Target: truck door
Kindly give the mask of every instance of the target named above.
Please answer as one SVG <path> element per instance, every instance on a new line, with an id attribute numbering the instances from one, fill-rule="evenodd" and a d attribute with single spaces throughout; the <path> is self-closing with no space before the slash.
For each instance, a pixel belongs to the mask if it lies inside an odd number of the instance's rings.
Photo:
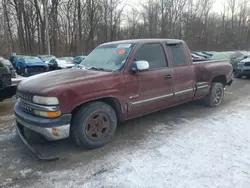
<path id="1" fill-rule="evenodd" d="M 173 99 L 173 81 L 170 76 L 170 72 L 162 43 L 148 43 L 150 44 L 145 44 L 139 48 L 135 55 L 134 59 L 135 61 L 144 60 L 149 63 L 149 70 L 142 72 L 138 72 L 131 76 L 134 81 L 136 80 L 137 85 L 138 89 L 138 93 L 129 95 L 128 104 L 128 117 L 132 117 L 152 112 L 153 111 L 165 108 L 170 105 Z"/>
<path id="2" fill-rule="evenodd" d="M 189 56 L 184 44 L 182 43 L 176 43 L 172 44 L 165 44 L 167 45 L 167 49 L 169 53 L 172 66 L 171 70 L 174 84 L 174 92 L 175 98 L 177 103 L 181 102 L 180 103 L 188 101 L 192 99 L 194 95 L 195 81 L 195 74 L 194 67 Z"/>

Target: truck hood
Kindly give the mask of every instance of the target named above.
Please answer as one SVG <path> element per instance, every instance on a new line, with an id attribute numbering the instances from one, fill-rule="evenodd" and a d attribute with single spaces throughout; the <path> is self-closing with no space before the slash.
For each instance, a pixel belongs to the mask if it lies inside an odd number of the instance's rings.
<path id="1" fill-rule="evenodd" d="M 58 90 L 62 88 L 66 85 L 68 86 L 72 84 L 78 83 L 91 82 L 95 79 L 101 79 L 98 77 L 100 77 L 112 74 L 111 72 L 95 71 L 91 70 L 79 69 L 61 69 L 63 70 L 59 70 L 40 74 L 26 78 L 18 85 L 18 90 L 24 92 L 35 94 L 44 95 L 46 95 L 51 92 L 55 92 L 55 90 Z"/>

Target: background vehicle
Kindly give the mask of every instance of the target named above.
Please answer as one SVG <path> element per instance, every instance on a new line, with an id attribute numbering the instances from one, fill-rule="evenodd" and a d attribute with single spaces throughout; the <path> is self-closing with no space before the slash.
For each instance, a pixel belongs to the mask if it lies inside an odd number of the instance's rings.
<path id="1" fill-rule="evenodd" d="M 29 76 L 32 75 L 45 72 L 49 70 L 48 67 L 48 65 L 39 58 L 34 56 L 25 56 L 20 58 L 19 58 L 16 65 L 16 73 L 19 75 Z"/>
<path id="2" fill-rule="evenodd" d="M 242 53 L 243 52 L 238 51 L 236 52 L 231 55 L 230 56 L 230 63 L 232 64 L 234 72 L 237 67 L 238 65 L 239 62 L 240 64 L 240 61 L 248 57 L 246 56 Z"/>
<path id="3" fill-rule="evenodd" d="M 85 56 L 76 56 L 73 61 L 73 63 L 78 64 L 80 64 L 82 61 L 83 60 L 87 57 Z"/>
<path id="4" fill-rule="evenodd" d="M 12 64 L 14 68 L 15 69 L 16 69 L 16 65 L 18 58 L 24 57 L 26 55 L 12 55 L 9 60 L 10 60 L 10 61 Z"/>
<path id="5" fill-rule="evenodd" d="M 118 123 L 122 121 L 140 116 L 166 108 L 194 100 L 204 98 L 205 104 L 211 107 L 219 106 L 222 102 L 224 95 L 224 88 L 231 85 L 232 81 L 232 65 L 227 61 L 221 60 L 205 61 L 197 63 L 193 63 L 187 46 L 185 42 L 181 40 L 165 39 L 140 39 L 136 40 L 119 41 L 103 44 L 94 49 L 80 64 L 84 68 L 67 69 L 59 71 L 53 71 L 44 75 L 40 75 L 31 80 L 27 80 L 19 84 L 17 93 L 18 101 L 14 107 L 17 123 L 16 127 L 19 135 L 29 147 L 33 147 L 27 141 L 23 135 L 22 129 L 29 129 L 44 136 L 47 140 L 58 140 L 71 136 L 79 146 L 89 148 L 95 148 L 102 147 L 110 141 L 115 132 Z M 56 78 L 61 78 L 51 82 L 46 82 Z"/>
<path id="6" fill-rule="evenodd" d="M 201 57 L 206 58 L 210 57 L 210 56 L 201 52 L 192 52 L 190 53 L 195 54 Z"/>
<path id="7" fill-rule="evenodd" d="M 230 56 L 235 52 L 217 52 L 215 53 L 214 53 L 212 57 L 208 58 L 210 60 L 228 60 L 229 62 Z"/>
<path id="8" fill-rule="evenodd" d="M 3 59 L 0 59 L 0 62 L 9 68 L 10 72 L 11 72 L 11 76 L 12 78 L 16 78 L 16 72 L 13 66 L 9 60 L 5 59 L 1 58 Z"/>
<path id="9" fill-rule="evenodd" d="M 192 53 L 191 52 L 191 56 L 194 61 L 197 60 L 201 60 L 205 59 L 205 58 L 196 54 Z"/>
<path id="10" fill-rule="evenodd" d="M 69 63 L 73 63 L 74 59 L 73 57 L 59 57 L 61 58 L 56 58 L 60 60 L 65 60 Z"/>
<path id="11" fill-rule="evenodd" d="M 5 66 L 0 60 L 0 102 L 8 98 L 10 98 L 15 95 L 16 91 L 16 86 L 12 87 L 11 75 L 11 71 L 9 70 L 8 66 Z"/>
<path id="12" fill-rule="evenodd" d="M 57 58 L 53 55 L 38 55 L 38 56 L 43 62 L 47 63 L 51 60 Z"/>
<path id="13" fill-rule="evenodd" d="M 250 57 L 249 57 L 247 58 L 246 58 L 237 63 L 237 64 L 234 71 L 234 77 L 239 78 L 243 77 L 244 76 L 248 76 L 246 77 L 250 78 Z"/>
<path id="14" fill-rule="evenodd" d="M 0 61 L 0 90 L 4 89 L 6 87 L 11 86 L 11 73 L 9 68 L 2 63 L 2 61 Z"/>
<path id="15" fill-rule="evenodd" d="M 212 57 L 214 53 L 215 52 L 203 51 L 202 52 L 202 53 L 208 55 L 210 57 Z"/>
<path id="16" fill-rule="evenodd" d="M 50 60 L 49 64 L 48 62 L 49 70 L 55 70 L 62 69 L 71 68 L 75 66 L 76 65 L 72 63 L 68 63 L 65 59 L 61 58 L 58 58 Z"/>

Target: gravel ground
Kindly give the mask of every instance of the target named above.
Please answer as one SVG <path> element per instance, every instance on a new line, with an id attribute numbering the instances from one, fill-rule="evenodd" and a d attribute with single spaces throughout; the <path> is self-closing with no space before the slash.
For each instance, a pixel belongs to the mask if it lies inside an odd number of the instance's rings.
<path id="1" fill-rule="evenodd" d="M 227 89 L 225 99 L 222 105 L 217 108 L 209 108 L 203 105 L 201 101 L 196 101 L 155 113 L 123 123 L 118 129 L 115 137 L 112 142 L 103 148 L 92 150 L 82 150 L 78 148 L 69 140 L 65 140 L 36 146 L 45 151 L 60 154 L 60 160 L 52 162 L 42 162 L 32 155 L 17 136 L 13 128 L 14 119 L 13 110 L 14 98 L 0 104 L 0 187 L 59 187 L 120 187 L 124 188 L 135 187 L 149 187 L 198 188 L 202 187 L 240 188 L 250 188 L 250 121 L 249 117 L 250 111 L 250 80 L 241 79 L 235 81 L 231 87 Z"/>

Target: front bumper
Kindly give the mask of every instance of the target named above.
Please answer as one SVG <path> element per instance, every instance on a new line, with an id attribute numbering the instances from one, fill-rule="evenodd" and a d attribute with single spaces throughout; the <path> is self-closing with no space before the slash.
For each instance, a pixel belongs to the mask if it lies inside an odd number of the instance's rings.
<path id="1" fill-rule="evenodd" d="M 250 66 L 245 66 L 241 67 L 238 67 L 234 70 L 238 72 L 236 73 L 238 73 L 243 76 L 250 76 Z"/>
<path id="2" fill-rule="evenodd" d="M 28 140 L 26 140 L 23 129 L 22 130 L 22 126 L 21 128 L 20 126 L 17 122 L 16 126 L 16 130 L 18 134 L 23 142 L 33 153 L 37 155 L 37 156 L 40 160 L 51 161 L 58 160 L 59 158 L 59 156 L 55 155 L 57 156 L 45 156 L 43 155 L 36 149 L 30 144 Z"/>
<path id="3" fill-rule="evenodd" d="M 29 114 L 25 112 L 19 107 L 18 103 L 16 103 L 14 107 L 14 112 L 16 117 L 16 121 L 18 126 L 25 127 L 38 133 L 42 135 L 48 140 L 52 141 L 53 140 L 58 140 L 63 139 L 69 137 L 70 132 L 70 128 L 71 114 L 65 114 L 57 118 L 50 119 L 48 118 L 39 117 L 34 115 Z"/>

